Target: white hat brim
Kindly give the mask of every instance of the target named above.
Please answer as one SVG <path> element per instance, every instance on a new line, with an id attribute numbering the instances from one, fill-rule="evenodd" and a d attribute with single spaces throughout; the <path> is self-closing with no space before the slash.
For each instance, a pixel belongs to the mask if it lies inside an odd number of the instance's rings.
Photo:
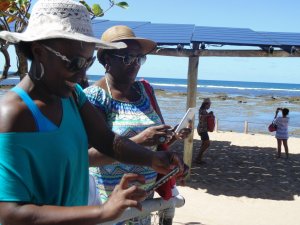
<path id="1" fill-rule="evenodd" d="M 3 31 L 0 32 L 0 38 L 5 40 L 11 43 L 18 43 L 22 41 L 26 42 L 30 42 L 42 40 L 53 39 L 58 38 L 74 40 L 79 41 L 96 44 L 96 48 L 107 49 L 117 49 L 126 48 L 127 46 L 125 43 L 121 42 L 116 42 L 112 43 L 104 42 L 99 39 L 79 33 L 74 32 L 74 33 L 59 31 L 53 31 L 53 30 L 46 33 L 45 32 L 38 34 L 31 34 L 28 32 L 19 33 L 15 32 Z"/>

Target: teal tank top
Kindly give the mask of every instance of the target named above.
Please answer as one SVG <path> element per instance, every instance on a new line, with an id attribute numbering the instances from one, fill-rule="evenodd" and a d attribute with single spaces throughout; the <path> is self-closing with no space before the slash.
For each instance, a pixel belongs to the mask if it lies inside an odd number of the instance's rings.
<path id="1" fill-rule="evenodd" d="M 81 119 L 77 104 L 70 98 L 62 99 L 63 113 L 62 121 L 57 129 L 45 132 L 22 132 L 0 133 L 0 201 L 24 202 L 39 205 L 78 206 L 87 205 L 88 193 L 88 141 L 84 125 Z M 79 92 L 78 96 L 86 96 L 77 88 Z"/>
<path id="2" fill-rule="evenodd" d="M 27 106 L 31 112 L 33 117 L 35 121 L 36 126 L 40 132 L 45 131 L 49 131 L 57 129 L 57 126 L 53 123 L 48 118 L 44 116 L 37 106 L 27 93 L 21 88 L 17 86 L 15 86 L 10 90 L 16 92 L 23 101 Z"/>

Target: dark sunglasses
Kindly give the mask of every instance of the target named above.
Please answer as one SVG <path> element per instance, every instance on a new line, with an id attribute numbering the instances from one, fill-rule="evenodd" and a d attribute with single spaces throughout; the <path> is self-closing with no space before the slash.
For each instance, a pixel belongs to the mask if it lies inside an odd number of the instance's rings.
<path id="1" fill-rule="evenodd" d="M 144 64 L 147 58 L 146 59 L 146 55 L 137 56 L 125 55 L 109 54 L 112 56 L 117 57 L 122 59 L 124 64 L 127 66 L 133 64 L 131 63 L 137 62 L 139 66 L 140 65 Z"/>
<path id="2" fill-rule="evenodd" d="M 84 69 L 86 70 L 90 68 L 94 62 L 96 58 L 94 55 L 91 59 L 87 59 L 83 57 L 78 56 L 71 59 L 71 60 L 69 59 L 65 56 L 46 45 L 41 45 L 49 51 L 53 53 L 62 60 L 66 62 L 66 68 L 71 72 L 78 72 Z"/>

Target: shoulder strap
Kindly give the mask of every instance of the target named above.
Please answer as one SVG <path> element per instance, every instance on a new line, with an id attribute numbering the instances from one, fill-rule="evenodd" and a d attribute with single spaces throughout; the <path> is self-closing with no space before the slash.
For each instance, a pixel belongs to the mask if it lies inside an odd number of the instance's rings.
<path id="1" fill-rule="evenodd" d="M 44 116 L 40 110 L 34 102 L 26 92 L 21 88 L 17 86 L 16 86 L 10 90 L 13 91 L 17 94 L 18 94 L 21 99 L 22 99 L 27 106 L 31 112 L 35 121 L 35 123 L 38 129 L 38 131 L 45 131 L 57 129 L 57 127 L 54 123 Z"/>
<path id="2" fill-rule="evenodd" d="M 140 81 L 143 85 L 146 92 L 150 100 L 150 102 L 153 108 L 156 112 L 160 118 L 162 122 L 163 123 L 164 123 L 164 119 L 163 119 L 159 106 L 158 107 L 157 101 L 154 95 L 153 94 L 152 89 L 150 84 L 147 80 L 141 79 Z"/>
<path id="3" fill-rule="evenodd" d="M 40 129 L 40 125 L 38 121 L 39 116 L 40 112 L 40 111 L 36 105 L 25 91 L 21 88 L 17 86 L 14 87 L 10 90 L 13 91 L 17 94 L 18 94 L 21 99 L 22 99 L 29 109 L 33 115 L 35 122 L 35 123 L 38 127 L 39 131 Z"/>

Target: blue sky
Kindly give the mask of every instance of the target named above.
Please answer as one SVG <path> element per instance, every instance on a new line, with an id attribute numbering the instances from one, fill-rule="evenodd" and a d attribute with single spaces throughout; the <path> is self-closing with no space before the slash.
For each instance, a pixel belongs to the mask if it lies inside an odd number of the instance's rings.
<path id="1" fill-rule="evenodd" d="M 153 0 L 149 1 L 139 0 L 126 0 L 130 7 L 126 10 L 115 7 L 108 11 L 102 19 L 132 21 L 149 21 L 155 23 L 195 24 L 199 26 L 233 27 L 238 28 L 248 28 L 258 31 L 291 32 L 295 32 L 300 33 L 300 1 L 296 0 L 232 0 L 188 0 Z M 300 83 L 299 68 L 300 62 L 300 58 L 236 58 L 214 57 L 201 57 L 199 63 L 198 79 L 223 80 L 248 81 L 267 82 L 296 83 Z M 147 61 L 142 67 L 139 74 L 140 77 L 160 77 L 183 78 L 187 78 L 188 59 L 179 57 L 149 56 Z M 92 67 L 88 72 L 90 74 L 103 74 L 103 69 L 99 64 Z M 98 2 L 105 10 L 108 1 L 103 0 Z M 92 0 L 88 0 L 89 3 L 95 3 L 98 1 Z M 0 56 L 1 61 L 0 66 L 2 67 L 3 57 Z M 15 62 L 13 62 L 13 68 L 15 68 Z"/>

